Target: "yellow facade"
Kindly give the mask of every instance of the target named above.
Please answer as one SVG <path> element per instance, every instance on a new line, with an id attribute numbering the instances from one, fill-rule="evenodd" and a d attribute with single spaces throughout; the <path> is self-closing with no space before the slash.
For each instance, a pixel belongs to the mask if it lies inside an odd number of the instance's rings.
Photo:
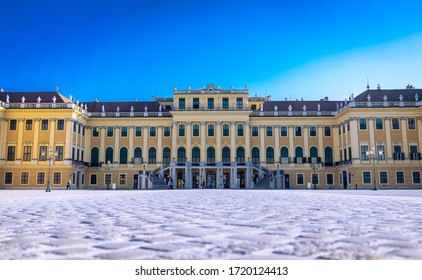
<path id="1" fill-rule="evenodd" d="M 45 188 L 50 183 L 53 188 L 64 188 L 69 179 L 74 188 L 102 188 L 115 186 L 120 189 L 147 188 L 166 188 L 171 177 L 174 188 L 196 188 L 202 186 L 213 188 L 306 188 L 310 186 L 320 188 L 373 188 L 374 184 L 381 188 L 421 188 L 422 104 L 415 89 L 397 90 L 367 90 L 355 98 L 344 101 L 315 100 L 309 101 L 271 101 L 267 98 L 249 97 L 248 89 L 223 89 L 209 85 L 200 89 L 174 90 L 172 98 L 155 98 L 149 102 L 89 102 L 84 104 L 55 92 L 0 92 L 0 188 Z M 376 160 L 370 152 L 373 146 Z"/>

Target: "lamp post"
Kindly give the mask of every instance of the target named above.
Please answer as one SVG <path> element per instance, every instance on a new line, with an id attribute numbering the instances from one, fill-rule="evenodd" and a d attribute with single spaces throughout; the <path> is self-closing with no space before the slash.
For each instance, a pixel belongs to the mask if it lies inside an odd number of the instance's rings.
<path id="1" fill-rule="evenodd" d="M 378 159 L 376 156 L 377 154 L 375 150 L 375 146 L 373 146 L 372 145 L 371 150 L 366 151 L 366 155 L 367 155 L 369 159 L 373 161 L 373 178 L 374 176 L 373 185 L 373 191 L 378 191 L 376 177 L 376 159 Z M 383 152 L 384 151 L 380 150 L 378 152 L 379 157 L 381 157 L 383 154 Z"/>
<path id="2" fill-rule="evenodd" d="M 47 185 L 46 192 L 51 192 L 51 166 L 52 162 L 57 154 L 57 152 L 54 152 L 52 147 L 50 144 L 49 150 L 48 165 Z M 44 157 L 46 156 L 46 152 L 41 152 L 42 156 Z"/>
<path id="3" fill-rule="evenodd" d="M 105 163 L 105 169 L 106 167 L 107 172 L 109 172 L 113 165 L 109 160 L 106 165 Z M 110 173 L 110 178 L 107 178 L 107 175 L 106 178 L 107 190 L 111 189 L 110 188 L 111 179 L 111 175 Z"/>
<path id="4" fill-rule="evenodd" d="M 314 189 L 316 189 L 316 170 L 318 170 L 319 164 L 313 163 L 311 166 L 312 170 L 313 168 L 312 182 L 314 186 Z"/>

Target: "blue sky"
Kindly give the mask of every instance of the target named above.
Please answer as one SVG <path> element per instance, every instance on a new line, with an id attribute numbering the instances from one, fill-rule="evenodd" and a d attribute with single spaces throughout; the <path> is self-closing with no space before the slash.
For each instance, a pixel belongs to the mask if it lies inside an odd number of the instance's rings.
<path id="1" fill-rule="evenodd" d="M 8 91 L 31 91 L 54 90 L 58 86 L 61 93 L 74 96 L 80 100 L 89 101 L 97 98 L 102 101 L 123 100 L 150 100 L 152 96 L 171 96 L 174 85 L 183 90 L 188 87 L 199 88 L 204 84 L 213 83 L 224 88 L 243 88 L 247 83 L 251 95 L 271 95 L 273 99 L 317 99 L 327 96 L 331 99 L 345 99 L 350 92 L 357 94 L 365 90 L 367 78 L 374 89 L 379 82 L 382 88 L 403 88 L 409 83 L 422 88 L 422 76 L 419 71 L 422 64 L 422 1 L 301 1 L 245 1 L 196 1 L 102 0 L 10 1 L 0 0 L 1 25 L 0 64 L 0 87 Z"/>

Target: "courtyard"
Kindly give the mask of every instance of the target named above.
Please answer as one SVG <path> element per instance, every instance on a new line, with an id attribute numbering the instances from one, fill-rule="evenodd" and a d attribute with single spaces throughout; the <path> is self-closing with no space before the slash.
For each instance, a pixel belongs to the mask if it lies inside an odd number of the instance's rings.
<path id="1" fill-rule="evenodd" d="M 366 190 L 234 190 L 199 189 L 195 190 L 119 190 L 115 191 L 97 190 L 54 190 L 50 193 L 40 190 L 0 190 L 0 259 L 155 259 L 366 259 L 422 259 L 422 190 L 381 190 L 377 192 Z"/>

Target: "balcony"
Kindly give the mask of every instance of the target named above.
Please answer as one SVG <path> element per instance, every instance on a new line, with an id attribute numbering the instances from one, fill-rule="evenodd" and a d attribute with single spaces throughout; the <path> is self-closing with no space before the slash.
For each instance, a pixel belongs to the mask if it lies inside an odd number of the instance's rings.
<path id="1" fill-rule="evenodd" d="M 417 153 L 410 153 L 410 160 L 421 160 L 421 153 L 419 152 L 415 152 Z"/>
<path id="2" fill-rule="evenodd" d="M 405 154 L 403 153 L 394 153 L 394 160 L 404 160 L 405 158 Z"/>

